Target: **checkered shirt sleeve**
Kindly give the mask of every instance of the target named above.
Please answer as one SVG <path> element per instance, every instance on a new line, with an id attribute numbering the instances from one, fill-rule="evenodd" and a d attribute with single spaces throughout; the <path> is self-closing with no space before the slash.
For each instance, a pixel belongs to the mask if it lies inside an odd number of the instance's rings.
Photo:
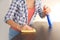
<path id="1" fill-rule="evenodd" d="M 16 1 L 18 0 L 12 0 L 12 2 L 8 11 L 5 17 L 5 22 L 7 22 L 7 20 L 12 20 L 14 16 L 14 14 L 16 11 L 18 2 Z"/>

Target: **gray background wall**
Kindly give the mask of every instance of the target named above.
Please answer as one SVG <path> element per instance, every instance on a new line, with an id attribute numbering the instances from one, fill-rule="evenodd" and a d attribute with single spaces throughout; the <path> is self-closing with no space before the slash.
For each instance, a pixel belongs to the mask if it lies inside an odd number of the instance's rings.
<path id="1" fill-rule="evenodd" d="M 8 10 L 9 6 L 11 2 L 11 0 L 0 0 L 0 40 L 8 40 L 8 36 L 9 30 L 8 32 L 9 28 L 8 26 L 10 25 L 5 24 L 4 21 L 4 17 Z M 53 10 L 50 12 L 50 15 L 52 22 L 60 22 L 60 17 L 59 19 L 60 15 L 59 14 L 60 12 L 56 10 L 60 10 L 59 6 L 60 8 L 60 2 L 59 4 L 60 0 L 46 0 L 46 4 Z M 39 22 L 43 21 L 47 21 L 46 18 L 46 17 L 43 19 L 39 18 L 38 14 L 35 21 L 34 19 L 34 23 L 36 21 L 41 21 Z M 56 5 L 57 5 L 57 6 L 56 7 Z M 40 20 L 37 20 L 38 19 Z"/>
<path id="2" fill-rule="evenodd" d="M 7 12 L 7 11 L 9 7 L 9 3 L 10 5 L 11 0 L 0 0 L 0 40 L 8 40 L 8 29 L 9 29 L 8 25 L 4 23 L 4 17 Z"/>

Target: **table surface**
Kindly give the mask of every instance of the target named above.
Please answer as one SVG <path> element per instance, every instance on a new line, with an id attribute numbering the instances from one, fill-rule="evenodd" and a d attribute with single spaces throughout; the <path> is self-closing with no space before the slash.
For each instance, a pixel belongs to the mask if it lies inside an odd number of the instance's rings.
<path id="1" fill-rule="evenodd" d="M 53 25 L 52 25 L 52 29 L 50 30 L 48 29 L 48 23 L 47 22 L 34 23 L 33 25 L 38 25 L 37 27 L 37 31 L 35 33 L 21 33 L 20 37 L 21 36 L 20 40 L 60 40 L 60 23 L 59 22 L 54 22 L 54 23 L 52 23 Z M 39 25 L 40 25 L 40 26 Z"/>

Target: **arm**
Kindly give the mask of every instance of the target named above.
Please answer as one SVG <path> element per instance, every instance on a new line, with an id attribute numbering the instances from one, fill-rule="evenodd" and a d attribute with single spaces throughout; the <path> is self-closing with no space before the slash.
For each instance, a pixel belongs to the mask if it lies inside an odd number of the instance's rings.
<path id="1" fill-rule="evenodd" d="M 16 30 L 20 31 L 20 28 L 21 26 L 13 21 L 14 13 L 16 12 L 17 8 L 18 1 L 16 0 L 12 0 L 12 4 L 11 4 L 8 12 L 5 17 L 5 22 L 11 26 L 11 28 L 15 29 Z"/>
<path id="2" fill-rule="evenodd" d="M 43 18 L 47 15 L 48 15 L 49 11 L 50 13 L 50 8 L 49 8 L 45 6 L 44 5 L 43 10 L 41 8 L 39 9 L 38 10 L 40 17 Z"/>
<path id="3" fill-rule="evenodd" d="M 46 15 L 41 8 L 39 9 L 38 10 L 39 16 L 42 18 L 44 18 Z"/>
<path id="4" fill-rule="evenodd" d="M 37 6 L 38 4 L 37 11 L 38 13 L 41 18 L 44 18 L 45 16 L 45 15 L 42 9 L 42 1 L 40 0 L 36 2 L 38 3 Z"/>
<path id="5" fill-rule="evenodd" d="M 50 9 L 48 7 L 46 7 L 46 5 L 44 5 L 44 6 L 42 5 L 42 1 L 40 0 L 40 1 L 38 1 L 39 3 L 38 3 L 38 8 L 37 9 L 38 9 L 38 13 L 39 13 L 39 15 L 41 18 L 44 18 L 50 12 Z M 43 6 L 43 7 L 42 7 Z"/>
<path id="6" fill-rule="evenodd" d="M 11 28 L 15 29 L 13 30 L 21 31 L 21 25 L 20 25 L 16 23 L 12 20 L 8 20 L 7 23 L 8 24 L 12 27 Z"/>

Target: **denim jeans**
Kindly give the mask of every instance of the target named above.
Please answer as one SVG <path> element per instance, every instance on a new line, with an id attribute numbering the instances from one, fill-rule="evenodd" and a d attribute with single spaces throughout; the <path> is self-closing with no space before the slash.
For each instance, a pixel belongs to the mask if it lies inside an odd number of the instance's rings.
<path id="1" fill-rule="evenodd" d="M 10 40 L 16 36 L 18 33 L 19 35 L 19 32 L 11 28 L 9 30 L 9 40 Z"/>

